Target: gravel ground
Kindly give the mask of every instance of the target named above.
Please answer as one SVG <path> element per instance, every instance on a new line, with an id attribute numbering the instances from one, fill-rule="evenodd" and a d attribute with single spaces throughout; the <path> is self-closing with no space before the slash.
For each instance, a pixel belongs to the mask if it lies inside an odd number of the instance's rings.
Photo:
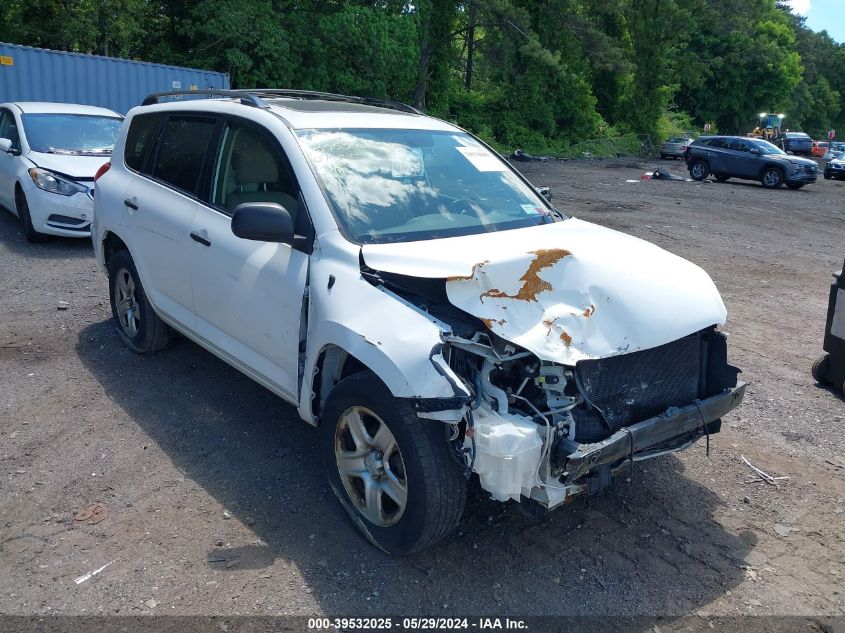
<path id="1" fill-rule="evenodd" d="M 713 276 L 728 306 L 729 353 L 750 386 L 743 407 L 728 416 L 707 457 L 703 442 L 684 453 L 638 464 L 629 482 L 622 479 L 596 497 L 579 499 L 537 523 L 524 518 L 513 506 L 491 503 L 475 485 L 460 531 L 444 544 L 412 557 L 393 559 L 375 550 L 358 535 L 327 488 L 316 458 L 316 431 L 297 419 L 295 410 L 194 344 L 181 340 L 165 353 L 142 357 L 125 350 L 111 326 L 106 281 L 87 242 L 58 239 L 35 245 L 26 244 L 15 217 L 0 211 L 0 474 L 0 614 L 301 614 L 361 615 L 554 614 L 697 615 L 766 614 L 843 615 L 845 564 L 845 399 L 813 382 L 808 369 L 820 352 L 830 275 L 845 257 L 845 183 L 822 181 L 801 191 L 768 191 L 753 183 L 625 182 L 658 163 L 616 162 L 527 163 L 519 167 L 537 184 L 551 185 L 556 206 L 576 216 L 648 239 L 703 266 Z M 772 474 L 791 477 L 776 487 L 753 482 L 740 454 Z M 96 503 L 105 506 L 105 518 L 94 524 L 73 520 L 73 512 Z M 109 563 L 101 573 L 78 585 L 73 579 Z M 659 161 L 680 174 L 681 164 Z"/>

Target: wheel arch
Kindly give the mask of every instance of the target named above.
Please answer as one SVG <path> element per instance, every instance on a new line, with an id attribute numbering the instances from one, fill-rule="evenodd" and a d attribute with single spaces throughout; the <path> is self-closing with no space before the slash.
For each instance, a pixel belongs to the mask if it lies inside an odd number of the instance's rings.
<path id="1" fill-rule="evenodd" d="M 129 249 L 125 242 L 115 233 L 111 231 L 106 231 L 102 240 L 104 265 L 107 265 L 111 257 L 122 250 L 129 252 Z"/>
<path id="2" fill-rule="evenodd" d="M 770 162 L 762 166 L 758 174 L 758 179 L 761 178 L 766 171 L 771 168 L 774 168 L 780 171 L 785 182 L 786 178 L 786 171 L 782 165 Z"/>

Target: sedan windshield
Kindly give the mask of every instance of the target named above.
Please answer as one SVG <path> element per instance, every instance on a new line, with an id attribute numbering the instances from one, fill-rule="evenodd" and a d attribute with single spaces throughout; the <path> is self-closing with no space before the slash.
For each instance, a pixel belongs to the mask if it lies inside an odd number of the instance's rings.
<path id="1" fill-rule="evenodd" d="M 767 141 L 763 140 L 759 140 L 755 142 L 756 147 L 759 148 L 762 154 L 784 154 L 786 153 L 775 145 Z"/>
<path id="2" fill-rule="evenodd" d="M 32 151 L 48 153 L 73 154 L 110 154 L 114 145 L 122 122 L 120 118 L 102 116 L 50 113 L 29 113 L 22 116 L 27 141 Z"/>
<path id="3" fill-rule="evenodd" d="M 328 199 L 343 234 L 355 243 L 378 243 L 412 241 L 504 230 L 538 225 L 553 222 L 550 207 L 510 166 L 468 134 L 459 132 L 394 129 L 363 129 L 313 130 L 298 131 L 301 145 Z"/>

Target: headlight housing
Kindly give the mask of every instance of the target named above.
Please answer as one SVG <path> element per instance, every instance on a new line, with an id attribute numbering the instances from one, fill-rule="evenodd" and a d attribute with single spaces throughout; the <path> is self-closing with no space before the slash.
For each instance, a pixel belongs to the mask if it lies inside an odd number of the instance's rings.
<path id="1" fill-rule="evenodd" d="M 79 193 L 86 193 L 88 188 L 45 169 L 37 168 L 30 168 L 28 172 L 34 183 L 40 189 L 61 195 L 70 196 Z"/>

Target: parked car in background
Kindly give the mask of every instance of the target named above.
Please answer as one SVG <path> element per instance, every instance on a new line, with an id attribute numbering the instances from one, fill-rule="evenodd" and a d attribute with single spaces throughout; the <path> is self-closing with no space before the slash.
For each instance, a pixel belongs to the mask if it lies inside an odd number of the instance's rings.
<path id="1" fill-rule="evenodd" d="M 128 113 L 110 166 L 98 178 L 93 242 L 98 261 L 107 271 L 114 324 L 123 343 L 136 352 L 162 350 L 177 330 L 297 407 L 301 418 L 319 428 L 318 448 L 331 487 L 358 530 L 386 552 L 407 555 L 448 536 L 461 519 L 470 475 L 497 501 L 515 500 L 537 513 L 565 505 L 575 495 L 600 492 L 628 463 L 682 450 L 720 430 L 720 417 L 740 404 L 745 389 L 727 358 L 724 303 L 710 277 L 700 267 L 643 240 L 561 214 L 508 162 L 468 132 L 399 103 L 300 91 L 256 90 L 217 92 L 214 98 L 161 103 L 159 94 Z"/>
<path id="2" fill-rule="evenodd" d="M 93 211 L 93 187 L 95 173 L 110 157 L 123 117 L 110 110 L 91 106 L 38 102 L 0 103 L 0 204 L 20 218 L 27 239 L 32 242 L 43 241 L 49 235 L 76 237 L 89 237 Z"/>
<path id="3" fill-rule="evenodd" d="M 797 155 L 812 156 L 813 142 L 810 136 L 801 132 L 785 132 L 775 137 L 772 142 L 785 152 Z"/>
<path id="4" fill-rule="evenodd" d="M 829 151 L 830 143 L 826 141 L 813 141 L 811 153 L 813 157 L 823 158 L 828 151 Z"/>
<path id="5" fill-rule="evenodd" d="M 815 161 L 786 154 L 782 149 L 765 140 L 744 137 L 724 136 L 708 136 L 699 138 L 688 147 L 685 158 L 691 177 L 695 180 L 705 180 L 711 173 L 720 183 L 733 177 L 742 179 L 757 180 L 766 188 L 777 188 L 784 184 L 793 189 L 799 189 L 805 185 L 816 181 L 819 169 Z"/>
<path id="6" fill-rule="evenodd" d="M 845 180 L 845 151 L 833 155 L 832 159 L 828 160 L 824 168 L 824 179 L 840 179 Z"/>
<path id="7" fill-rule="evenodd" d="M 827 151 L 824 156 L 824 160 L 830 160 L 835 158 L 841 153 L 845 152 L 845 142 L 831 142 L 829 147 Z"/>
<path id="8" fill-rule="evenodd" d="M 682 158 L 688 145 L 693 142 L 693 139 L 688 137 L 680 137 L 676 136 L 668 139 L 660 145 L 660 157 L 665 159 L 669 157 Z"/>

